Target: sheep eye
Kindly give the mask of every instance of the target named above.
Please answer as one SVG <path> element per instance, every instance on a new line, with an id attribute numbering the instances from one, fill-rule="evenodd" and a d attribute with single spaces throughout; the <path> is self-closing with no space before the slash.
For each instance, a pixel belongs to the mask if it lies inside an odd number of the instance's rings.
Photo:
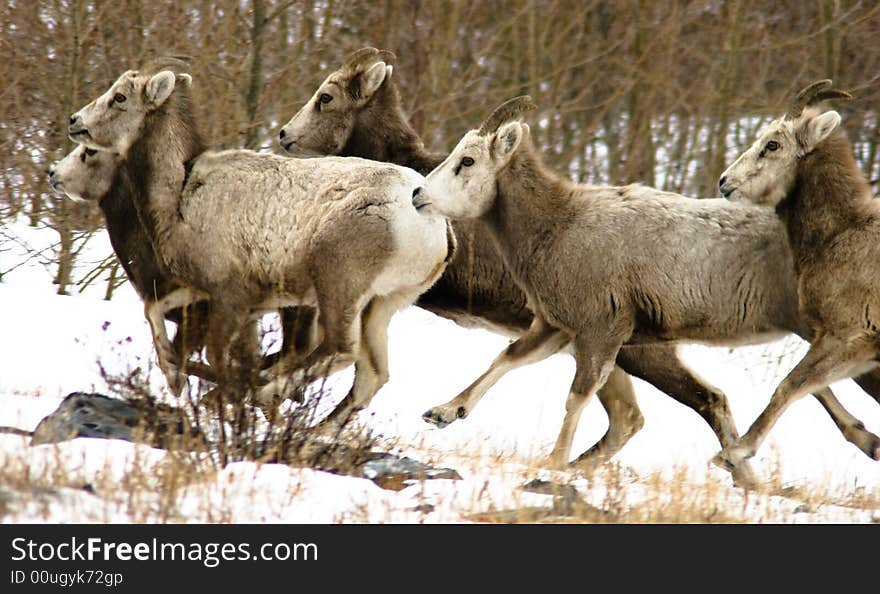
<path id="1" fill-rule="evenodd" d="M 770 151 L 775 151 L 782 147 L 781 146 L 780 143 L 774 140 L 770 140 L 766 145 L 765 148 Z"/>
<path id="2" fill-rule="evenodd" d="M 93 156 L 98 152 L 96 149 L 86 148 L 84 150 L 85 155 L 89 156 L 89 157 Z"/>
<path id="3" fill-rule="evenodd" d="M 114 103 L 122 103 L 126 101 L 128 98 L 124 95 L 120 93 L 116 93 L 113 98 Z"/>
<path id="4" fill-rule="evenodd" d="M 319 102 L 323 104 L 327 104 L 331 102 L 333 99 L 332 95 L 325 93 L 324 93 L 319 96 Z"/>
<path id="5" fill-rule="evenodd" d="M 473 165 L 475 161 L 474 160 L 473 158 L 467 156 L 461 159 L 461 165 L 465 167 L 469 167 Z"/>

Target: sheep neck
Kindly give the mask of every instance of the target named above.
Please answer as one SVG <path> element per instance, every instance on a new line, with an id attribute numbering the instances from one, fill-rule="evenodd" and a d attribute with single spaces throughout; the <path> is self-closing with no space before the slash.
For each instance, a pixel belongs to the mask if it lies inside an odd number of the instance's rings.
<path id="1" fill-rule="evenodd" d="M 520 284 L 527 283 L 528 271 L 533 266 L 539 266 L 544 247 L 556 237 L 572 218 L 575 208 L 571 202 L 573 184 L 544 167 L 539 156 L 526 138 L 496 179 L 496 197 L 492 207 L 482 218 L 501 253 L 505 263 L 514 274 Z"/>
<path id="2" fill-rule="evenodd" d="M 395 85 L 391 82 L 382 86 L 373 100 L 359 113 L 351 136 L 340 154 L 342 156 L 352 156 L 393 163 L 413 169 L 425 176 L 445 159 L 445 155 L 425 151 L 423 143 L 404 115 L 399 94 Z"/>
<path id="3" fill-rule="evenodd" d="M 161 108 L 147 114 L 142 134 L 130 149 L 125 165 L 134 187 L 135 206 L 156 252 L 165 266 L 172 271 L 181 267 L 181 259 L 188 251 L 188 246 L 193 245 L 191 229 L 183 223 L 180 211 L 180 197 L 186 180 L 189 164 L 205 149 L 185 99 L 176 97 L 177 91 Z"/>
<path id="4" fill-rule="evenodd" d="M 133 202 L 132 187 L 124 169 L 120 167 L 115 174 L 109 190 L 99 201 L 99 205 L 106 222 L 108 234 L 113 248 L 127 276 L 139 295 L 156 295 L 161 298 L 170 290 L 169 281 L 162 271 L 152 243 L 146 235 L 137 210 Z"/>
<path id="5" fill-rule="evenodd" d="M 855 225 L 872 206 L 870 189 L 854 158 L 848 141 L 842 133 L 838 133 L 816 146 L 815 150 L 798 160 L 796 178 L 793 188 L 776 209 L 785 224 L 799 271 L 805 261 L 823 252 L 839 233 Z"/>

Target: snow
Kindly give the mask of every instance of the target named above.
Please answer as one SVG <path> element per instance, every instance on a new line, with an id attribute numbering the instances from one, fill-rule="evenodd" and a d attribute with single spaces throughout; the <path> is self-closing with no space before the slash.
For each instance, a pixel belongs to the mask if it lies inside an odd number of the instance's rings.
<path id="1" fill-rule="evenodd" d="M 391 379 L 359 418 L 398 451 L 435 466 L 456 468 L 464 479 L 418 481 L 399 491 L 384 490 L 369 480 L 280 465 L 237 462 L 190 483 L 171 487 L 162 482 L 172 462 L 167 453 L 140 444 L 82 438 L 60 444 L 29 447 L 27 438 L 0 434 L 0 468 L 13 469 L 47 487 L 28 495 L 0 485 L 0 496 L 14 512 L 1 517 L 4 522 L 127 522 L 136 521 L 231 522 L 464 522 L 474 512 L 551 504 L 552 496 L 523 492 L 519 487 L 532 478 L 553 478 L 576 486 L 585 500 L 600 507 L 614 485 L 625 485 L 627 502 L 654 501 L 646 476 L 687 481 L 695 491 L 715 489 L 749 521 L 868 522 L 880 519 L 880 511 L 825 504 L 804 508 L 800 501 L 774 496 L 748 498 L 730 486 L 728 474 L 708 463 L 719 447 L 713 434 L 699 416 L 642 381 L 634 380 L 646 425 L 615 458 L 616 463 L 592 477 L 542 470 L 539 460 L 550 451 L 562 419 L 574 361 L 566 354 L 511 372 L 493 388 L 468 418 L 438 430 L 419 418 L 425 410 L 452 397 L 472 381 L 507 344 L 509 339 L 486 331 L 465 329 L 413 306 L 393 317 L 390 329 Z M 0 425 L 31 429 L 71 391 L 108 392 L 100 366 L 115 374 L 139 367 L 148 371 L 154 391 L 164 391 L 140 301 L 128 285 L 119 288 L 110 302 L 102 299 L 106 287 L 101 281 L 72 296 L 56 296 L 50 267 L 33 258 L 4 275 L 0 287 Z M 761 475 L 777 474 L 784 484 L 851 494 L 880 490 L 880 467 L 846 442 L 820 405 L 809 397 L 793 405 L 776 426 L 752 463 Z M 805 351 L 804 343 L 792 338 L 771 344 L 733 349 L 683 345 L 681 355 L 696 371 L 727 393 L 739 429 L 743 432 L 764 407 L 776 384 Z M 29 250 L 51 248 L 54 234 L 50 229 L 34 229 L 17 222 L 6 227 L 0 237 L 0 271 L 25 261 Z M 831 386 L 845 406 L 875 433 L 880 433 L 880 408 L 850 380 Z M 573 456 L 589 447 L 603 435 L 608 420 L 595 397 L 583 414 L 574 442 Z M 95 233 L 86 247 L 79 275 L 111 253 L 105 233 Z M 330 378 L 329 386 L 336 400 L 346 393 L 353 374 L 349 369 Z M 608 473 L 622 471 L 615 484 L 608 482 Z"/>

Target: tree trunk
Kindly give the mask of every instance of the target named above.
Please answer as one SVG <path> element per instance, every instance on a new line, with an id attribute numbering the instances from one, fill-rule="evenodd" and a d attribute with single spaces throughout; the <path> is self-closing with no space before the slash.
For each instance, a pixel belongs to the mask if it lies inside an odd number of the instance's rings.
<path id="1" fill-rule="evenodd" d="M 245 148 L 256 149 L 259 143 L 259 128 L 258 121 L 263 79 L 263 67 L 262 56 L 263 34 L 266 24 L 265 4 L 263 0 L 252 0 L 253 16 L 251 31 L 251 58 L 250 73 L 246 99 L 247 128 L 245 138 Z"/>

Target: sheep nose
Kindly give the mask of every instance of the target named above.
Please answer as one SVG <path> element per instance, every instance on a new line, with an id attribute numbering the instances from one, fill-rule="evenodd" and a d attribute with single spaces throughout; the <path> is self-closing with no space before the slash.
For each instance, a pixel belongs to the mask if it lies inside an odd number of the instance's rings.
<path id="1" fill-rule="evenodd" d="M 417 187 L 413 190 L 412 194 L 412 198 L 415 199 L 420 193 L 422 189 L 421 187 Z"/>
<path id="2" fill-rule="evenodd" d="M 280 139 L 284 139 L 286 137 L 286 133 L 284 129 L 282 128 L 279 134 Z"/>
<path id="3" fill-rule="evenodd" d="M 79 116 L 74 115 L 70 117 L 69 121 L 69 125 L 72 126 L 76 124 L 78 117 Z"/>
<path id="4" fill-rule="evenodd" d="M 722 176 L 719 180 L 718 184 L 719 188 L 719 189 L 723 187 L 727 179 L 726 176 Z"/>

